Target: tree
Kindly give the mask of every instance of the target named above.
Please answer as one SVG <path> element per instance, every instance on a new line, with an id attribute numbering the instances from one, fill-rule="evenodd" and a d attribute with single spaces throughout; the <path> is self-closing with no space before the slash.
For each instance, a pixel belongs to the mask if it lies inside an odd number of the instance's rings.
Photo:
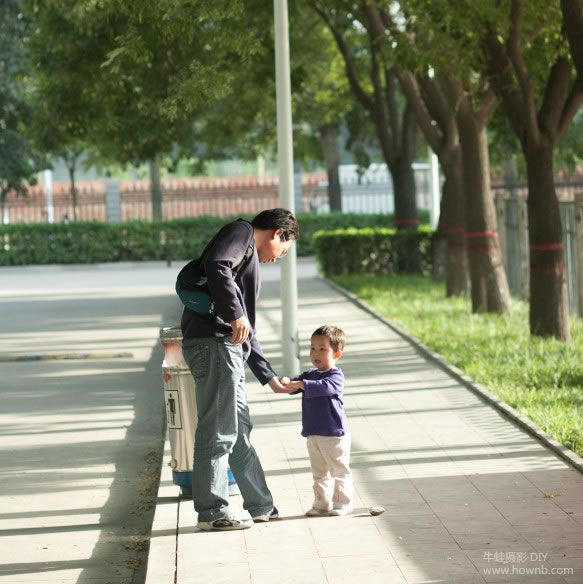
<path id="1" fill-rule="evenodd" d="M 464 293 L 467 289 L 466 264 L 466 240 L 469 244 L 472 307 L 474 311 L 506 312 L 510 311 L 510 298 L 497 236 L 495 210 L 490 197 L 488 151 L 486 145 L 486 125 L 495 107 L 494 95 L 475 72 L 461 61 L 455 49 L 455 44 L 435 14 L 440 7 L 425 0 L 410 0 L 401 4 L 403 12 L 394 16 L 390 2 L 368 2 L 365 11 L 378 43 L 382 46 L 394 65 L 402 86 L 426 139 L 439 157 L 446 179 L 442 201 L 440 224 L 447 229 L 448 247 L 447 295 Z"/>
<path id="2" fill-rule="evenodd" d="M 583 101 L 583 84 L 576 80 L 567 50 L 567 43 L 561 31 L 562 22 L 558 2 L 540 4 L 534 1 L 524 4 L 519 0 L 511 0 L 502 12 L 489 15 L 481 32 L 482 49 L 493 86 L 498 94 L 510 124 L 520 141 L 527 167 L 529 236 L 530 246 L 530 328 L 532 335 L 553 336 L 565 341 L 570 339 L 562 228 L 558 201 L 554 185 L 553 152 Z M 540 15 L 544 7 L 545 19 L 540 23 Z"/>
<path id="3" fill-rule="evenodd" d="M 83 60 L 77 58 L 76 50 L 73 58 L 54 46 L 46 47 L 46 39 L 37 34 L 29 39 L 27 47 L 29 53 L 34 59 L 31 69 L 33 80 L 28 100 L 31 110 L 31 119 L 26 132 L 37 149 L 48 159 L 61 158 L 65 163 L 69 173 L 73 213 L 73 220 L 77 221 L 77 204 L 76 173 L 81 155 L 90 148 L 88 137 L 92 124 L 96 124 L 101 111 L 100 102 L 80 93 L 80 89 L 94 73 L 85 69 Z M 51 24 L 53 33 L 58 26 L 69 29 L 69 24 L 63 19 L 55 18 Z M 58 37 L 72 31 L 60 29 Z"/>
<path id="4" fill-rule="evenodd" d="M 294 110 L 294 125 L 296 129 L 296 141 L 301 140 L 304 134 L 307 139 L 316 138 L 326 166 L 328 177 L 328 194 L 330 210 L 341 211 L 341 189 L 339 177 L 340 154 L 338 148 L 340 127 L 353 107 L 353 99 L 344 70 L 344 63 L 336 48 L 333 38 L 326 26 L 322 24 L 321 20 L 303 7 L 297 8 L 291 12 L 290 25 L 290 45 Z M 302 149 L 313 158 L 321 158 L 316 148 L 304 148 Z"/>
<path id="5" fill-rule="evenodd" d="M 365 5 L 355 5 L 351 2 L 337 1 L 332 5 L 315 0 L 307 0 L 307 4 L 320 16 L 331 32 L 345 63 L 346 73 L 351 89 L 358 100 L 373 121 L 386 164 L 392 175 L 395 195 L 395 224 L 402 229 L 416 229 L 418 224 L 414 175 L 412 165 L 418 148 L 418 130 L 412 109 L 398 94 L 396 72 L 385 59 L 365 11 Z"/>
<path id="6" fill-rule="evenodd" d="M 504 176 L 505 184 L 517 184 L 526 182 L 527 175 L 525 159 L 522 153 L 520 142 L 509 123 L 503 111 L 499 109 L 488 126 L 488 134 L 490 155 L 494 169 L 493 175 Z M 555 171 L 555 176 L 572 172 L 583 164 L 583 111 L 581 107 L 553 152 L 553 167 Z M 504 169 L 508 170 L 510 166 L 514 167 L 508 177 Z"/>
<path id="7" fill-rule="evenodd" d="M 435 262 L 439 261 L 440 245 L 442 241 L 446 243 L 446 296 L 465 295 L 468 290 L 467 258 L 464 234 L 465 218 L 465 202 L 463 194 L 461 147 L 456 119 L 455 102 L 451 102 L 443 93 L 448 82 L 446 77 L 435 78 L 428 58 L 431 53 L 430 48 L 423 45 L 423 35 L 409 33 L 395 22 L 395 17 L 388 7 L 384 8 L 381 3 L 371 2 L 366 7 L 367 16 L 377 40 L 392 63 L 404 93 L 414 113 L 421 132 L 439 159 L 445 179 L 442 190 L 440 216 L 435 245 Z"/>
<path id="8" fill-rule="evenodd" d="M 2 221 L 5 217 L 5 206 L 8 193 L 13 191 L 25 194 L 28 184 L 34 184 L 36 180 L 34 175 L 39 171 L 42 165 L 25 134 L 25 129 L 30 116 L 30 110 L 26 103 L 26 95 L 28 80 L 28 65 L 22 42 L 29 33 L 29 24 L 22 14 L 18 0 L 5 0 L 0 9 L 0 193 Z"/>

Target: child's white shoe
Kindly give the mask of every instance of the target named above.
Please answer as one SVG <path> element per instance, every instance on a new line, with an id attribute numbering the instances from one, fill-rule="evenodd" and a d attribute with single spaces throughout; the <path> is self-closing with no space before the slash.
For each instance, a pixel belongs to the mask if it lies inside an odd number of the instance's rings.
<path id="1" fill-rule="evenodd" d="M 327 515 L 334 516 L 343 516 L 347 515 L 352 512 L 352 508 L 350 507 L 335 507 L 327 513 L 329 514 Z"/>
<path id="2" fill-rule="evenodd" d="M 328 515 L 329 511 L 312 507 L 312 508 L 308 510 L 305 514 L 306 516 L 311 517 L 323 517 Z"/>

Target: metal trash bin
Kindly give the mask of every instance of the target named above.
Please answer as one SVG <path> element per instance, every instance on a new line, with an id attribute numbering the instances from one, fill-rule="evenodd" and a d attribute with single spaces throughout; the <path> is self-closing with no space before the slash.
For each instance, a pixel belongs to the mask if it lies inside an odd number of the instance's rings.
<path id="1" fill-rule="evenodd" d="M 197 423 L 197 414 L 195 394 L 195 385 L 190 370 L 183 357 L 182 348 L 182 332 L 179 326 L 161 328 L 160 333 L 160 339 L 164 348 L 164 360 L 162 365 L 164 384 L 164 397 L 168 431 L 172 458 L 168 464 L 172 469 L 174 484 L 181 486 L 181 496 L 192 497 L 192 471 L 194 448 L 194 439 Z"/>
<path id="2" fill-rule="evenodd" d="M 164 385 L 164 397 L 168 431 L 171 450 L 171 459 L 169 463 L 173 473 L 173 483 L 181 487 L 181 497 L 192 498 L 192 476 L 194 449 L 194 440 L 197 424 L 197 413 L 195 391 L 195 384 L 189 368 L 184 359 L 182 351 L 182 332 L 179 326 L 161 328 L 160 333 L 160 339 L 164 349 L 164 360 L 162 364 Z M 236 495 L 240 492 L 237 484 L 229 468 L 228 472 L 229 488 L 229 495 Z"/>

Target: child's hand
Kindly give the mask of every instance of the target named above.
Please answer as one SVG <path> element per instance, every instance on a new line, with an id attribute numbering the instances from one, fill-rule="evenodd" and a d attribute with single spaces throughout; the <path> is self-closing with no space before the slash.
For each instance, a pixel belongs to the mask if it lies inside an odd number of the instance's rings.
<path id="1" fill-rule="evenodd" d="M 289 393 L 294 391 L 290 389 L 283 385 L 277 377 L 272 377 L 268 382 L 268 384 L 274 393 Z"/>
<path id="2" fill-rule="evenodd" d="M 285 383 L 286 389 L 294 390 L 303 390 L 304 386 L 303 381 L 299 380 L 297 381 L 289 381 L 286 385 Z"/>
<path id="3" fill-rule="evenodd" d="M 282 376 L 279 380 L 282 385 L 286 386 L 290 383 L 291 379 L 290 378 L 286 376 Z"/>

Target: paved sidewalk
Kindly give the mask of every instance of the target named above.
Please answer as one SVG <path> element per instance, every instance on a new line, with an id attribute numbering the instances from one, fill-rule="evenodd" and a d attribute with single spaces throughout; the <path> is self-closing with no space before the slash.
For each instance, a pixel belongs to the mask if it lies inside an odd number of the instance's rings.
<path id="1" fill-rule="evenodd" d="M 262 461 L 281 519 L 240 532 L 204 533 L 195 529 L 196 517 L 191 500 L 179 500 L 167 465 L 170 451 L 166 451 L 150 549 L 147 584 L 290 583 L 296 584 L 389 583 L 393 584 L 431 582 L 474 584 L 488 582 L 538 584 L 583 583 L 583 475 L 421 355 L 406 341 L 319 278 L 314 277 L 299 280 L 299 323 L 303 369 L 307 368 L 310 333 L 321 323 L 336 323 L 345 330 L 348 342 L 340 365 L 346 374 L 347 384 L 345 402 L 353 437 L 352 462 L 355 484 L 355 512 L 349 517 L 304 518 L 312 500 L 311 476 L 305 441 L 300 435 L 300 397 L 274 394 L 258 384 L 250 374 L 247 389 L 254 426 L 252 439 Z M 281 370 L 279 283 L 271 281 L 263 285 L 258 331 L 264 348 L 278 374 L 288 373 Z M 372 504 L 384 505 L 386 512 L 377 518 L 366 513 Z M 231 497 L 233 504 L 240 507 L 240 497 Z"/>
<path id="2" fill-rule="evenodd" d="M 161 263 L 60 266 L 0 267 L 0 583 L 103 584 L 138 584 L 144 581 L 147 541 L 153 515 L 152 499 L 156 492 L 159 451 L 163 434 L 163 401 L 159 368 L 163 353 L 158 337 L 161 324 L 180 315 L 172 288 L 178 268 Z"/>

